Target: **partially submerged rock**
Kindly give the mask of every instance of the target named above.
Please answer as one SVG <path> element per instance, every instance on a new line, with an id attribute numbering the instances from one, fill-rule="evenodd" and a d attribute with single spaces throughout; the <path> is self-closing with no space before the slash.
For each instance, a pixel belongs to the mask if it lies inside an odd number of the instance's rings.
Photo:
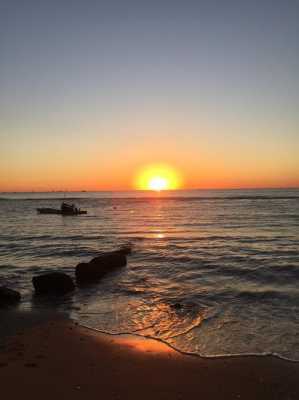
<path id="1" fill-rule="evenodd" d="M 76 278 L 78 282 L 89 282 L 100 279 L 108 273 L 118 268 L 126 266 L 127 262 L 126 257 L 127 252 L 121 249 L 116 251 L 111 252 L 103 253 L 97 257 L 93 258 L 89 263 L 79 263 L 76 268 Z"/>
<path id="2" fill-rule="evenodd" d="M 120 249 L 115 252 L 117 252 L 121 253 L 125 255 L 130 255 L 132 252 L 132 245 L 128 244 L 124 245 L 120 248 Z"/>
<path id="3" fill-rule="evenodd" d="M 20 293 L 12 289 L 8 288 L 4 286 L 0 286 L 0 306 L 3 306 L 10 305 L 18 303 L 21 299 L 21 297 Z"/>
<path id="4" fill-rule="evenodd" d="M 174 309 L 178 310 L 182 309 L 182 304 L 177 302 L 178 303 L 171 304 L 171 307 Z"/>
<path id="5" fill-rule="evenodd" d="M 75 286 L 71 277 L 65 273 L 59 272 L 50 272 L 52 273 L 47 273 L 37 276 L 33 277 L 32 281 L 36 294 L 63 294 L 74 290 Z"/>

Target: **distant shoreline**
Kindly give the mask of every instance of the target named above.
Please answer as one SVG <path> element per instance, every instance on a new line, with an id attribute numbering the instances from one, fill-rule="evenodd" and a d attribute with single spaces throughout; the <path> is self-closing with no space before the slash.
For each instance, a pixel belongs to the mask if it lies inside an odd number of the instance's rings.
<path id="1" fill-rule="evenodd" d="M 276 188 L 269 188 L 265 189 L 227 189 L 223 190 L 217 189 L 166 190 L 160 192 L 147 190 L 113 191 L 72 191 L 64 192 L 60 191 L 36 192 L 0 192 L 0 200 L 69 200 L 74 201 L 88 199 L 134 199 L 138 200 L 153 199 L 165 200 L 169 199 L 206 200 L 229 199 L 227 200 L 260 199 L 295 199 L 299 198 L 299 188 L 286 188 L 282 189 Z"/>
<path id="2" fill-rule="evenodd" d="M 24 194 L 29 193 L 27 194 L 40 193 L 46 194 L 53 193 L 63 193 L 61 194 L 68 193 L 112 193 L 121 192 L 126 193 L 130 192 L 147 193 L 157 193 L 156 191 L 150 190 L 128 189 L 116 189 L 110 190 L 104 189 L 102 190 L 51 190 L 43 191 L 45 190 L 38 191 L 40 190 L 24 191 L 0 191 L 0 194 Z M 259 190 L 264 191 L 271 190 L 275 191 L 284 190 L 299 190 L 299 186 L 291 187 L 252 187 L 230 188 L 200 188 L 182 189 L 164 190 L 158 193 L 180 192 L 199 191 L 255 191 Z"/>

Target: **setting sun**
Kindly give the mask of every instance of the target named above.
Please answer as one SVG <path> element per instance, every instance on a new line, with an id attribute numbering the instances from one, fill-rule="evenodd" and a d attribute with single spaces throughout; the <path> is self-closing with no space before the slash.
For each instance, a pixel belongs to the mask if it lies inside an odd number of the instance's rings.
<path id="1" fill-rule="evenodd" d="M 157 191 L 164 190 L 168 188 L 169 184 L 168 180 L 164 178 L 157 176 L 158 177 L 154 177 L 148 182 L 149 189 Z"/>
<path id="2" fill-rule="evenodd" d="M 138 173 L 135 181 L 135 185 L 137 189 L 144 190 L 151 190 L 155 191 L 170 190 L 177 189 L 181 187 L 181 177 L 179 173 L 173 168 L 167 165 L 152 165 L 145 167 Z"/>

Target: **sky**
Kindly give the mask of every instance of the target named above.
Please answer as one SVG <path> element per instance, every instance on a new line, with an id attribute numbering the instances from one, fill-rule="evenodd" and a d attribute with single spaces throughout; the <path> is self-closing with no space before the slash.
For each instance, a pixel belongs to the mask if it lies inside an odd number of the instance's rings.
<path id="1" fill-rule="evenodd" d="M 207 1 L 142 1 L 90 1 L 1 0 L 0 8 L 0 191 L 63 190 L 124 190 L 134 188 L 137 174 L 149 165 L 165 164 L 178 171 L 184 188 L 299 187 L 299 2 L 295 0 Z"/>

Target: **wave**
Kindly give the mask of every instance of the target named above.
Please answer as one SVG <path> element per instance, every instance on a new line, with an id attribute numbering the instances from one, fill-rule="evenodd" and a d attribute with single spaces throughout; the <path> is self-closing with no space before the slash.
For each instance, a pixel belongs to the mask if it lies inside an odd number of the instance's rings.
<path id="1" fill-rule="evenodd" d="M 81 241 L 97 240 L 102 239 L 107 237 L 104 235 L 71 235 L 67 236 L 45 235 L 20 236 L 2 235 L 0 233 L 0 238 L 4 240 L 8 240 L 16 242 L 33 241 L 31 240 L 38 241 L 49 241 L 50 243 L 54 241 L 78 241 L 83 240 Z M 0 246 L 5 247 L 5 245 L 0 245 Z"/>
<path id="2" fill-rule="evenodd" d="M 256 267 L 256 264 L 254 267 L 226 266 L 212 265 L 210 270 L 208 271 L 209 275 L 214 274 L 218 276 L 230 276 L 233 278 L 241 278 L 242 280 L 258 282 L 259 283 L 271 284 L 275 283 L 279 284 L 286 283 L 293 283 L 293 279 L 294 280 L 299 278 L 299 266 L 293 265 L 277 266 L 273 265 L 269 266 Z"/>
<path id="3" fill-rule="evenodd" d="M 111 336 L 125 336 L 129 335 L 133 337 L 144 339 L 149 339 L 165 344 L 165 345 L 183 355 L 196 357 L 206 359 L 234 358 L 251 357 L 275 357 L 280 359 L 286 361 L 293 363 L 298 363 L 299 359 L 294 359 L 283 356 L 278 353 L 274 352 L 248 353 L 231 353 L 219 354 L 203 355 L 199 352 L 186 351 L 182 350 L 176 345 L 171 343 L 166 339 L 155 337 L 149 335 L 145 335 L 129 331 L 125 332 L 113 332 L 106 330 L 92 327 L 79 321 L 80 326 L 81 326 L 92 331 Z"/>
<path id="4" fill-rule="evenodd" d="M 218 297 L 231 298 L 237 301 L 246 302 L 264 302 L 283 301 L 287 304 L 299 304 L 299 293 L 293 291 L 283 292 L 279 290 L 270 289 L 266 290 L 241 290 L 240 291 L 234 290 L 229 290 L 223 293 L 219 293 L 214 297 L 216 298 Z"/>
<path id="5" fill-rule="evenodd" d="M 69 201 L 76 202 L 80 200 L 100 200 L 105 199 L 107 198 L 102 198 L 82 197 L 36 197 L 32 198 L 28 197 L 29 198 L 4 197 L 0 197 L 0 201 L 35 201 L 48 201 L 46 202 L 53 201 Z"/>

